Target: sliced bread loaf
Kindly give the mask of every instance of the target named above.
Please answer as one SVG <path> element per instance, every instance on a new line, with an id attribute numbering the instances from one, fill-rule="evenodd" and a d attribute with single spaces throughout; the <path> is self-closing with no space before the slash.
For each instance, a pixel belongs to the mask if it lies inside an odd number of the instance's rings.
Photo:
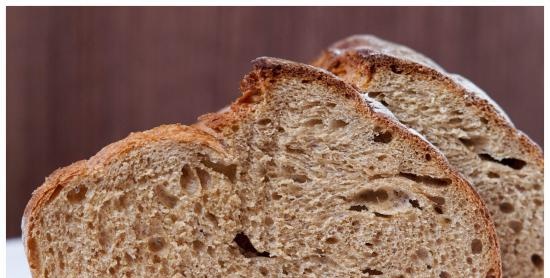
<path id="1" fill-rule="evenodd" d="M 516 129 L 505 114 L 483 91 L 461 76 L 447 73 L 438 65 L 428 58 L 406 47 L 385 41 L 373 36 L 365 35 L 352 37 L 336 42 L 314 63 L 331 71 L 360 89 L 363 93 L 383 103 L 404 124 L 417 130 L 444 153 L 452 165 L 469 179 L 487 204 L 497 227 L 503 261 L 503 272 L 505 277 L 543 277 L 543 155 L 539 147 L 525 135 Z"/>
<path id="2" fill-rule="evenodd" d="M 136 134 L 107 147 L 88 161 L 79 162 L 52 174 L 34 195 L 27 207 L 23 226 L 27 253 L 34 277 L 102 277 L 106 276 L 161 277 L 377 277 L 500 277 L 500 261 L 494 227 L 480 199 L 466 181 L 450 168 L 445 158 L 420 136 L 399 123 L 379 105 L 332 75 L 312 67 L 270 58 L 262 58 L 254 61 L 254 69 L 242 82 L 243 95 L 227 112 L 205 116 L 199 128 L 171 125 Z"/>

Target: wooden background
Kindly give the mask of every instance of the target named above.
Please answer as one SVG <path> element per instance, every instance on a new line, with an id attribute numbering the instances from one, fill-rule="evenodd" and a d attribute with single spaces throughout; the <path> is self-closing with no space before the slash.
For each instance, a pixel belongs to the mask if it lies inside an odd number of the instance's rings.
<path id="1" fill-rule="evenodd" d="M 20 221 L 24 207 L 34 189 L 43 182 L 45 176 L 57 168 L 91 156 L 103 146 L 126 136 L 129 132 L 147 129 L 163 123 L 192 123 L 200 114 L 218 109 L 237 97 L 240 78 L 250 69 L 249 61 L 263 55 L 280 57 L 305 62 L 312 60 L 323 47 L 338 39 L 357 33 L 370 33 L 411 46 L 430 56 L 451 72 L 457 72 L 471 79 L 498 101 L 518 126 L 541 145 L 543 140 L 543 8 L 438 8 L 369 7 L 333 8 L 205 8 L 201 7 L 187 8 L 151 7 L 143 8 L 59 7 L 7 7 L 7 237 L 20 235 Z"/>

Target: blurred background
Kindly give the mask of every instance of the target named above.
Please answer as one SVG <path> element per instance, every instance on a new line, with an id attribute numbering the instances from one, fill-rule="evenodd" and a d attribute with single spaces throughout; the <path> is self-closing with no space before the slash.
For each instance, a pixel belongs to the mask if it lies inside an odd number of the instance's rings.
<path id="1" fill-rule="evenodd" d="M 488 92 L 507 112 L 516 125 L 542 146 L 543 140 L 543 7 L 389 7 L 309 8 L 165 7 L 124 8 L 114 7 L 7 7 L 7 237 L 20 236 L 20 223 L 23 210 L 33 191 L 54 169 L 91 156 L 106 144 L 125 137 L 129 132 L 147 129 L 166 123 L 193 123 L 198 115 L 219 109 L 237 97 L 240 78 L 251 69 L 249 61 L 259 56 L 274 56 L 304 62 L 313 60 L 323 48 L 336 40 L 358 33 L 369 33 L 407 45 L 428 55 L 450 72 L 460 73 Z"/>

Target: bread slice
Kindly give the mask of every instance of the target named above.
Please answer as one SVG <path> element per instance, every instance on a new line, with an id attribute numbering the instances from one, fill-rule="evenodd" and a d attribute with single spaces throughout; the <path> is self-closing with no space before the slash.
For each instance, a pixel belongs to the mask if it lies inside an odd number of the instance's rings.
<path id="1" fill-rule="evenodd" d="M 200 128 L 171 125 L 136 134 L 107 147 L 89 160 L 77 163 L 55 172 L 34 195 L 27 208 L 23 226 L 27 253 L 34 277 L 102 277 L 106 276 L 157 277 L 406 277 L 500 277 L 500 261 L 494 227 L 480 199 L 466 181 L 450 168 L 445 158 L 420 136 L 396 122 L 390 114 L 368 98 L 361 98 L 357 91 L 332 75 L 312 67 L 270 58 L 262 58 L 254 61 L 254 69 L 242 82 L 243 96 L 225 113 L 205 116 Z"/>
<path id="2" fill-rule="evenodd" d="M 525 135 L 516 129 L 502 110 L 481 90 L 464 78 L 457 75 L 447 73 L 430 59 L 406 47 L 388 42 L 372 36 L 352 36 L 336 43 L 317 60 L 315 64 L 325 68 L 358 87 L 363 93 L 380 101 L 404 124 L 417 130 L 440 149 L 457 169 L 469 179 L 487 204 L 497 228 L 503 260 L 503 272 L 505 277 L 543 277 L 543 155 L 539 147 Z"/>

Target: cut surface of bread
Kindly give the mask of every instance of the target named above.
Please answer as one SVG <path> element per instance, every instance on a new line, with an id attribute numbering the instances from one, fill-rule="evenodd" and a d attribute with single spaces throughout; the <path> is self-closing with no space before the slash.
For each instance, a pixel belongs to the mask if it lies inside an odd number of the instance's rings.
<path id="1" fill-rule="evenodd" d="M 332 75 L 313 67 L 271 58 L 261 58 L 254 61 L 254 69 L 242 82 L 243 95 L 226 113 L 206 115 L 199 128 L 171 125 L 136 134 L 107 147 L 88 161 L 79 162 L 52 174 L 34 195 L 27 207 L 23 226 L 27 254 L 34 277 L 270 277 L 501 277 L 500 257 L 494 227 L 480 198 L 464 179 L 450 168 L 445 158 L 420 136 L 397 122 L 381 107 Z"/>
<path id="2" fill-rule="evenodd" d="M 526 136 L 515 128 L 503 111 L 480 89 L 462 77 L 447 73 L 438 65 L 428 58 L 406 47 L 385 41 L 370 35 L 350 37 L 336 43 L 326 51 L 314 64 L 327 69 L 359 88 L 363 93 L 381 102 L 404 124 L 418 131 L 443 152 L 453 166 L 469 179 L 489 208 L 499 236 L 503 263 L 503 276 L 508 277 L 543 277 L 543 157 L 541 149 Z"/>

